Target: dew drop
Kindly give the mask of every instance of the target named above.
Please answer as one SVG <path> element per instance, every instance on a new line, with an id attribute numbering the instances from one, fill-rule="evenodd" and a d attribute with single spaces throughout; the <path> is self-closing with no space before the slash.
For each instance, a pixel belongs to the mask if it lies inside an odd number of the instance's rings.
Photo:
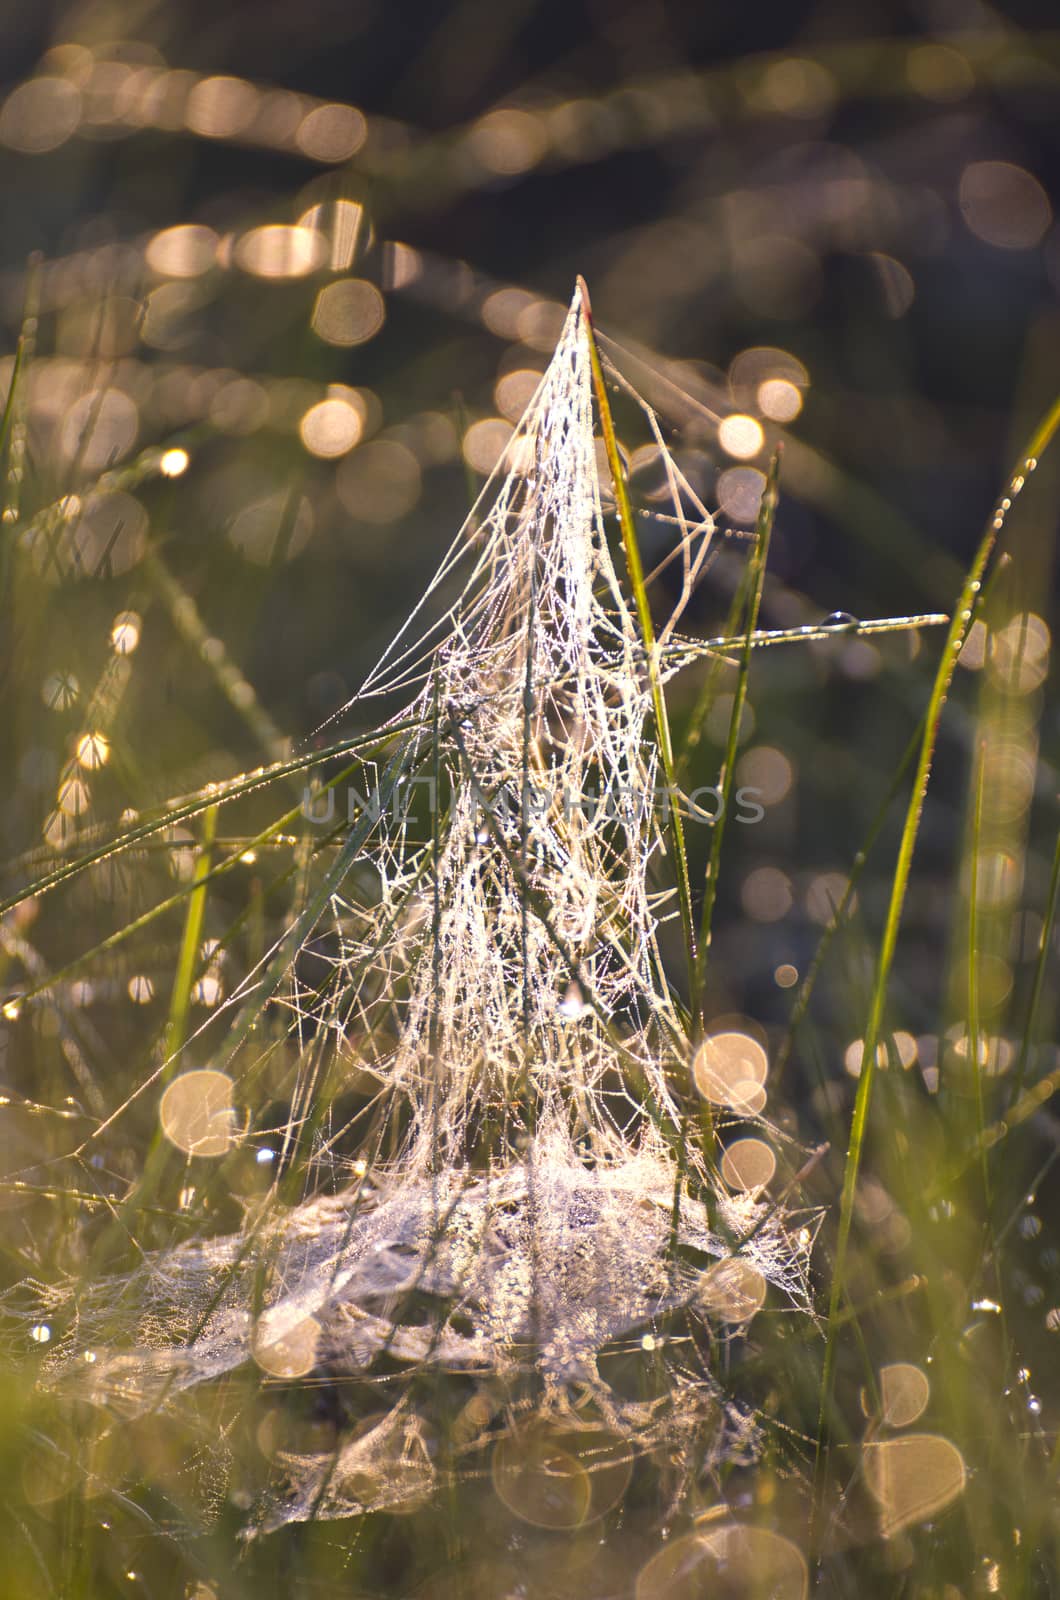
<path id="1" fill-rule="evenodd" d="M 862 1468 L 866 1484 L 877 1503 L 882 1534 L 887 1537 L 915 1524 L 931 1520 L 963 1492 L 967 1479 L 967 1469 L 960 1451 L 948 1439 L 932 1434 L 907 1434 L 894 1439 L 872 1441 L 863 1447 Z"/>
<path id="2" fill-rule="evenodd" d="M 190 458 L 187 451 L 181 448 L 172 448 L 163 452 L 159 461 L 159 469 L 164 476 L 171 478 L 179 477 L 187 468 L 190 462 Z"/>
<path id="3" fill-rule="evenodd" d="M 564 995 L 557 1005 L 557 1012 L 563 1019 L 576 1021 L 581 1019 L 591 1011 L 591 1007 L 585 1002 L 580 986 L 573 980 L 568 986 Z"/>
<path id="4" fill-rule="evenodd" d="M 316 1364 L 320 1332 L 320 1326 L 313 1317 L 301 1317 L 290 1307 L 280 1305 L 266 1311 L 258 1323 L 253 1344 L 253 1356 L 259 1367 L 270 1376 L 289 1379 L 306 1376 Z"/>
<path id="5" fill-rule="evenodd" d="M 823 628 L 849 628 L 857 625 L 857 618 L 848 612 L 842 611 L 833 611 L 823 618 L 819 626 Z"/>

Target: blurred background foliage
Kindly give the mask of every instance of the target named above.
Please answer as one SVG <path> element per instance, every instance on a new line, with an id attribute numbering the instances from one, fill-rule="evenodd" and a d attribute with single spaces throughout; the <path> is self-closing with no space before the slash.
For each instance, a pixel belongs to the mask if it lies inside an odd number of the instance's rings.
<path id="1" fill-rule="evenodd" d="M 83 2 L 2 15 L 2 388 L 9 389 L 20 332 L 26 349 L 7 466 L 0 561 L 0 832 L 9 894 L 61 859 L 95 827 L 298 748 L 352 693 L 409 610 L 489 472 L 547 360 L 578 272 L 619 366 L 658 410 L 685 471 L 730 530 L 685 622 L 705 636 L 720 631 L 739 580 L 771 445 L 783 435 L 787 452 L 761 625 L 948 610 L 1011 462 L 1056 388 L 1060 241 L 1054 189 L 1060 151 L 1060 29 L 1040 12 L 970 0 L 736 8 L 646 0 L 455 0 L 444 7 L 396 7 L 360 0 L 230 5 Z M 939 1088 L 939 1064 L 967 1043 L 968 781 L 978 740 L 982 757 L 980 1007 L 991 1075 L 1016 1070 L 1056 837 L 1057 714 L 1048 697 L 1058 474 L 1048 457 L 1013 515 L 985 629 L 970 639 L 945 724 L 894 983 L 890 1021 L 906 1076 L 887 1093 L 864 1282 L 901 1280 L 912 1230 L 900 1192 L 968 1123 L 967 1094 L 935 1122 L 917 1122 Z M 729 830 L 710 970 L 711 1016 L 739 1015 L 777 1046 L 816 946 L 923 708 L 942 635 L 927 631 L 764 650 L 755 660 L 738 780 L 762 790 L 765 820 Z M 5 920 L 0 1076 L 17 1103 L 3 1133 L 5 1169 L 24 1173 L 116 1106 L 187 1023 L 168 1010 L 184 907 L 64 986 L 55 1005 L 22 1005 L 21 993 L 113 933 L 196 870 L 196 834 L 189 829 Z M 802 1136 L 834 1140 L 814 1198 L 831 1201 L 844 1147 L 870 963 L 889 889 L 898 820 L 886 825 L 770 1111 Z M 239 935 L 229 971 L 204 942 L 192 1002 L 197 1026 L 286 914 L 298 841 L 276 887 L 253 852 L 210 895 L 203 940 Z M 1060 1317 L 1060 1252 L 1047 1241 L 1058 1201 L 1047 1180 L 1005 1245 L 1023 1371 L 1049 1364 Z M 12 1270 L 62 1258 L 70 1210 L 10 1194 Z M 1040 1110 L 1004 1178 L 1013 1205 L 1056 1144 L 1056 1124 Z M 691 777 L 714 783 L 728 727 L 724 692 L 699 730 Z M 134 1136 L 107 1149 L 106 1182 L 116 1197 L 140 1162 Z M 635 497 L 650 514 L 653 459 L 641 440 L 626 439 Z M 676 682 L 673 715 L 682 729 L 703 686 Z M 642 526 L 649 567 L 670 547 L 649 513 Z M 247 806 L 247 838 L 281 809 L 274 797 Z M 989 1379 L 1009 1405 L 1011 1346 Z M 923 1246 L 936 1264 L 963 1252 L 938 1239 Z M 1026 1073 L 1056 1066 L 1037 1045 Z M 1039 1031 L 1053 1028 L 1050 977 Z"/>

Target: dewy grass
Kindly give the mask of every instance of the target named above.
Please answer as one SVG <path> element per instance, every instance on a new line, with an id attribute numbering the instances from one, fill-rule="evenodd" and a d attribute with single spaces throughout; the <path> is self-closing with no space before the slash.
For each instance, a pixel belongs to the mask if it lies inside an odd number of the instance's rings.
<path id="1" fill-rule="evenodd" d="M 636 1451 L 702 1417 L 695 1455 L 709 1466 L 748 1455 L 754 1420 L 705 1368 L 647 1406 L 630 1404 L 597 1369 L 639 1331 L 685 1317 L 714 1323 L 722 1342 L 755 1315 L 768 1279 L 800 1303 L 808 1240 L 791 1233 L 783 1204 L 761 1202 L 751 1181 L 724 1192 L 702 1159 L 674 1167 L 690 1040 L 674 1062 L 681 1025 L 662 970 L 645 872 L 658 843 L 653 751 L 642 730 L 662 681 L 640 685 L 638 636 L 609 562 L 593 461 L 588 324 L 576 299 L 552 367 L 512 447 L 494 506 L 478 524 L 469 580 L 431 651 L 408 645 L 369 679 L 369 692 L 422 683 L 414 708 L 380 730 L 392 753 L 372 809 L 360 819 L 279 942 L 225 1005 L 236 1020 L 215 1063 L 234 1075 L 274 996 L 286 995 L 293 1040 L 310 1030 L 283 1152 L 310 1182 L 328 1104 L 321 1091 L 320 1047 L 342 1047 L 352 1028 L 382 1041 L 365 1063 L 377 1086 L 361 1147 L 372 1150 L 370 1186 L 344 1216 L 326 1199 L 267 1211 L 248 1234 L 163 1252 L 121 1286 L 81 1285 L 76 1326 L 51 1363 L 64 1384 L 87 1350 L 96 1400 L 150 1411 L 248 1361 L 269 1327 L 269 1351 L 313 1335 L 313 1364 L 391 1358 L 495 1374 L 511 1387 L 517 1414 L 538 1406 L 545 1421 L 572 1384 L 586 1387 L 597 1422 Z M 378 1430 L 336 1455 L 289 1464 L 289 1490 L 262 1502 L 256 1519 L 263 1528 L 399 1504 L 426 1484 L 418 1467 L 411 1486 L 382 1463 Z M 304 999 L 294 970 L 329 908 L 342 914 L 332 978 Z M 400 785 L 444 768 L 456 782 L 425 838 L 397 802 Z M 690 1189 L 676 1228 L 679 1258 L 659 1277 L 676 1175 Z M 351 868 L 369 859 L 378 871 L 378 902 L 345 899 Z M 425 1334 L 398 1309 L 425 1297 L 439 1308 Z M 169 1058 L 135 1092 L 182 1085 Z M 203 857 L 185 927 L 201 914 L 208 866 Z M 115 1296 L 129 1305 L 131 1345 L 109 1309 Z M 698 1201 L 708 1183 L 721 1234 L 707 1226 Z M 389 1416 L 411 1451 L 402 1391 Z M 133 1109 L 132 1097 L 101 1123 L 97 1138 Z M 612 812 L 592 790 L 601 783 L 622 797 Z M 247 1316 L 248 1272 L 264 1300 Z M 642 1085 L 637 1095 L 618 1087 L 632 1065 Z M 229 796 L 213 792 L 207 817 Z M 145 1330 L 166 1323 L 163 1344 Z"/>
<path id="2" fill-rule="evenodd" d="M 1036 428 L 990 519 L 959 596 L 932 689 L 925 720 L 925 727 L 900 843 L 869 1006 L 841 1194 L 838 1230 L 828 1308 L 828 1326 L 822 1375 L 815 1512 L 819 1518 L 836 1351 L 836 1318 L 844 1298 L 847 1260 L 857 1184 L 865 1142 L 886 999 L 921 816 L 931 773 L 940 721 L 960 653 L 969 634 L 984 576 L 1012 501 L 1019 495 L 1060 425 L 1060 397 Z"/>
<path id="3" fill-rule="evenodd" d="M 924 1373 L 893 1362 L 877 1371 L 869 1317 L 885 1320 L 896 1345 L 943 1335 L 942 1249 L 923 1243 L 924 1271 L 852 1283 L 851 1244 L 888 980 L 939 718 L 997 527 L 992 525 L 954 617 L 926 717 L 863 1043 L 824 1350 L 807 1271 L 825 1191 L 823 1146 L 801 1143 L 786 1107 L 767 1118 L 765 1052 L 749 1032 L 702 1024 L 702 985 L 721 859 L 740 830 L 714 828 L 700 905 L 665 699 L 681 673 L 706 668 L 711 689 L 735 669 L 719 790 L 731 802 L 753 652 L 937 622 L 937 617 L 760 629 L 777 468 L 764 483 L 752 556 L 723 635 L 703 641 L 654 624 L 632 490 L 583 293 L 577 294 L 529 411 L 423 601 L 346 710 L 379 726 L 193 792 L 41 874 L 0 909 L 19 912 L 199 823 L 190 878 L 58 970 L 32 972 L 15 1008 L 42 1004 L 151 928 L 174 925 L 175 970 L 157 1046 L 131 1084 L 117 1074 L 88 1133 L 75 1111 L 39 1182 L 14 1177 L 9 1192 L 66 1207 L 77 1246 L 65 1262 L 24 1259 L 4 1306 L 11 1335 L 43 1358 L 39 1425 L 59 1435 L 73 1414 L 103 1443 L 148 1429 L 157 1453 L 114 1503 L 137 1505 L 153 1541 L 163 1524 L 204 1584 L 241 1529 L 251 1581 L 333 1558 L 382 1570 L 380 1513 L 407 1513 L 408 1547 L 422 1552 L 443 1507 L 447 1555 L 466 1563 L 501 1507 L 528 1539 L 583 1540 L 595 1559 L 635 1528 L 638 1600 L 674 1600 L 681 1577 L 799 1600 L 809 1588 L 803 1527 L 810 1464 L 817 1451 L 818 1542 L 840 1592 L 853 1593 L 874 1539 L 897 1562 L 907 1533 L 967 1495 L 974 1552 L 986 1547 L 961 1452 L 971 1412 L 959 1380 L 938 1360 L 933 1431 L 911 1431 Z M 223 914 L 229 952 L 249 911 L 228 905 L 241 861 L 283 838 L 294 859 L 253 894 L 280 903 L 278 923 L 204 1022 L 192 1022 L 192 995 Z M 665 469 L 651 515 L 679 531 L 684 578 L 679 614 L 724 532 L 665 443 L 656 413 L 625 380 L 620 401 Z M 319 774 L 317 799 L 352 786 L 365 804 L 336 826 L 295 809 L 224 837 L 220 823 L 265 789 Z M 861 1487 L 825 1453 L 841 1330 L 864 1370 Z M 1002 1133 L 990 1122 L 977 1041 L 993 1012 L 975 989 L 967 1023 L 980 1108 L 972 1161 L 1034 1114 L 1060 1069 L 1016 1097 Z M 54 1591 L 93 1594 L 93 1502 L 72 1496 Z M 212 1530 L 164 1452 L 171 1432 L 217 1481 Z M 884 1110 L 899 1142 L 904 1086 L 892 1040 Z M 1017 1087 L 1043 992 L 1055 869 Z M 687 1008 L 668 980 L 674 933 L 693 972 Z M 967 940 L 971 984 L 981 929 L 976 865 Z M 839 1552 L 822 1537 L 838 1502 L 852 1506 Z M 978 856 L 986 782 L 978 764 L 972 849 Z M 937 1542 L 932 1572 L 968 1572 Z M 349 1533 L 310 1542 L 311 1525 L 338 1520 Z M 609 538 L 623 547 L 628 585 L 619 581 Z M 1039 455 L 1060 418 L 1056 410 L 1035 438 Z M 5 923 L 3 950 L 31 958 Z M 206 634 L 198 621 L 182 640 L 197 653 Z M 614 511 L 596 452 L 599 425 Z M 734 1036 L 736 1077 L 723 1077 Z M 998 1206 L 1013 1201 L 994 1172 Z"/>

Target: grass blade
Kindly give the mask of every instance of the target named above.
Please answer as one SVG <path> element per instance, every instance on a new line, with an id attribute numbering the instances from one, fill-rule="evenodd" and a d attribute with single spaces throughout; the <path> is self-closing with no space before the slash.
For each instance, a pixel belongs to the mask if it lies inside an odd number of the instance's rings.
<path id="1" fill-rule="evenodd" d="M 596 400 L 615 498 L 627 571 L 646 652 L 652 702 L 660 759 L 669 794 L 676 791 L 676 772 L 669 721 L 662 686 L 655 635 L 642 562 L 626 480 L 619 454 L 613 419 L 596 338 L 587 286 L 579 278 Z M 696 973 L 696 937 L 693 917 L 691 888 L 683 826 L 678 807 L 670 806 L 670 824 L 681 921 L 687 960 L 691 1007 L 695 1007 Z"/>
<path id="2" fill-rule="evenodd" d="M 751 658 L 763 591 L 770 542 L 777 504 L 780 452 L 779 445 L 771 463 L 759 509 L 754 549 L 748 574 L 747 623 L 729 723 L 725 755 L 719 782 L 721 797 L 719 813 L 712 829 L 710 855 L 707 870 L 699 936 L 693 1009 L 702 1009 L 702 989 L 710 943 L 725 826 L 733 784 L 740 730 L 746 702 Z"/>
<path id="3" fill-rule="evenodd" d="M 211 857 L 216 831 L 218 809 L 215 805 L 204 814 L 201 844 L 195 864 L 183 935 L 177 964 L 164 1039 L 164 1055 L 167 1060 L 175 1058 L 185 1040 L 193 985 L 198 965 L 207 893 L 206 881 L 210 872 Z"/>
<path id="4" fill-rule="evenodd" d="M 822 1377 L 814 1494 L 814 1543 L 819 1542 L 826 1450 L 826 1419 L 830 1414 L 837 1348 L 837 1318 L 844 1296 L 846 1270 L 858 1177 L 867 1133 L 877 1055 L 887 991 L 926 792 L 931 773 L 941 717 L 960 652 L 969 631 L 985 573 L 1012 500 L 1022 491 L 1027 477 L 1060 426 L 1060 396 L 1035 431 L 1023 457 L 989 521 L 958 598 L 928 704 L 923 737 L 901 838 L 871 997 L 843 1179 L 835 1259 L 828 1308 L 828 1323 Z"/>

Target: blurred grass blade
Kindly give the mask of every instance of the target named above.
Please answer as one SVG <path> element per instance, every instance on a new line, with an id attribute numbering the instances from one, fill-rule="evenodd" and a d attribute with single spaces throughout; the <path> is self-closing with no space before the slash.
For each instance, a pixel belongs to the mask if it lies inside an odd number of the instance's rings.
<path id="1" fill-rule="evenodd" d="M 711 848 L 707 867 L 700 927 L 693 1008 L 702 1010 L 702 989 L 710 944 L 726 819 L 733 787 L 737 753 L 747 694 L 754 636 L 760 609 L 772 532 L 776 512 L 781 451 L 779 445 L 772 458 L 758 512 L 754 549 L 748 574 L 747 624 L 729 721 L 725 754 L 719 784 L 721 795 L 719 812 L 711 830 Z"/>
<path id="2" fill-rule="evenodd" d="M 1031 1050 L 1035 1044 L 1046 969 L 1053 946 L 1053 936 L 1060 893 L 1060 833 L 1058 833 L 1053 855 L 1045 913 L 1039 937 L 1035 967 L 1016 1069 L 1009 1098 L 1009 1104 L 1018 1103 L 1024 1091 Z"/>

